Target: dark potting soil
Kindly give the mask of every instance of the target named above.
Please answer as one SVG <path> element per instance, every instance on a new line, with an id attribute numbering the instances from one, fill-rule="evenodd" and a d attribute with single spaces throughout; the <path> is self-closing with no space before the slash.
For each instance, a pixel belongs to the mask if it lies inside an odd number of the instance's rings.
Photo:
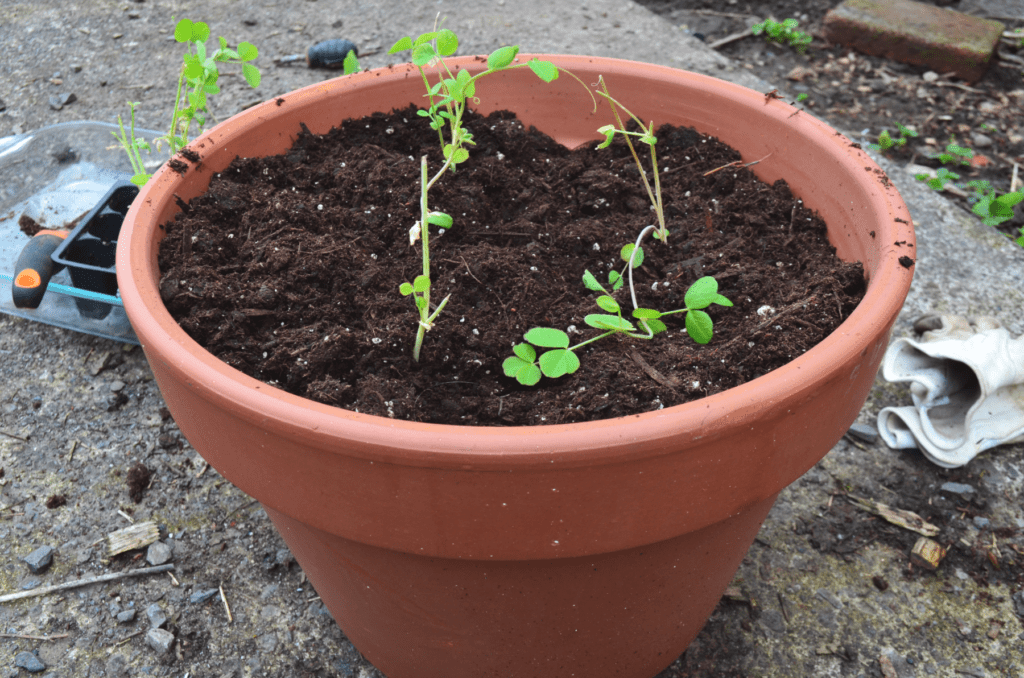
<path id="1" fill-rule="evenodd" d="M 505 112 L 466 119 L 476 142 L 469 160 L 437 182 L 430 192 L 430 208 L 451 214 L 455 225 L 442 235 L 430 229 L 432 304 L 450 294 L 450 301 L 425 339 L 419 363 L 411 359 L 418 317 L 411 297 L 400 296 L 399 286 L 422 272 L 421 244 L 410 245 L 409 229 L 419 217 L 420 156 L 427 154 L 434 173 L 443 164 L 436 133 L 411 109 L 350 121 L 322 137 L 303 131 L 286 155 L 236 160 L 169 225 L 160 249 L 161 294 L 171 313 L 190 336 L 224 362 L 260 380 L 315 401 L 385 417 L 463 425 L 537 425 L 605 419 L 672 406 L 734 387 L 782 366 L 820 342 L 850 314 L 865 293 L 862 265 L 837 260 L 822 221 L 793 197 L 784 181 L 768 186 L 739 164 L 738 152 L 689 128 L 660 128 L 657 149 L 670 236 L 667 246 L 648 238 L 635 280 L 639 306 L 667 310 L 683 308 L 685 291 L 699 276 L 714 276 L 734 307 L 711 306 L 715 334 L 708 345 L 697 345 L 684 331 L 684 313 L 665 318 L 669 330 L 648 341 L 609 336 L 580 350 L 578 372 L 528 388 L 503 375 L 502 364 L 530 328 L 544 325 L 568 331 L 574 345 L 599 333 L 584 323 L 585 315 L 602 312 L 580 280 L 587 268 L 604 283 L 610 270 L 623 270 L 619 250 L 655 219 L 632 157 L 622 141 L 600 151 L 591 144 L 571 151 Z M 632 308 L 627 287 L 615 293 L 627 319 Z"/>

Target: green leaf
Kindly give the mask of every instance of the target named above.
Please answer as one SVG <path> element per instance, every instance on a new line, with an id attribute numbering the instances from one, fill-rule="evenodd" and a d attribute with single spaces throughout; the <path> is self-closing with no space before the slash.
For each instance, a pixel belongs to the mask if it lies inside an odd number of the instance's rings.
<path id="1" fill-rule="evenodd" d="M 515 377 L 518 382 L 525 386 L 534 386 L 539 382 L 542 375 L 540 368 L 535 365 L 531 364 L 523 367 L 516 373 Z"/>
<path id="2" fill-rule="evenodd" d="M 243 64 L 243 75 L 247 83 L 253 88 L 258 87 L 261 81 L 261 74 L 258 68 L 250 64 Z"/>
<path id="3" fill-rule="evenodd" d="M 202 62 L 196 55 L 190 54 L 183 55 L 183 61 L 185 65 L 184 74 L 186 78 L 192 79 L 200 77 L 204 72 L 204 68 Z"/>
<path id="4" fill-rule="evenodd" d="M 634 256 L 633 253 L 635 245 L 631 243 L 624 246 L 619 253 L 622 260 L 628 263 L 630 261 L 630 257 L 633 256 L 632 268 L 637 269 L 643 264 L 644 256 L 644 252 L 642 247 L 638 248 Z"/>
<path id="5" fill-rule="evenodd" d="M 524 339 L 534 345 L 546 348 L 567 348 L 570 343 L 568 335 L 563 331 L 552 328 L 547 328 L 537 327 L 531 329 L 524 334 Z"/>
<path id="6" fill-rule="evenodd" d="M 188 19 L 182 19 L 175 25 L 174 36 L 175 40 L 180 43 L 191 41 L 193 30 L 193 22 Z"/>
<path id="7" fill-rule="evenodd" d="M 131 177 L 130 181 L 137 186 L 142 187 L 149 179 L 153 175 L 146 173 L 140 173 Z"/>
<path id="8" fill-rule="evenodd" d="M 475 83 L 467 70 L 460 70 L 456 77 L 463 95 L 466 98 L 471 98 L 475 96 Z"/>
<path id="9" fill-rule="evenodd" d="M 727 298 L 719 294 L 716 294 L 712 302 L 713 303 L 727 307 L 732 307 L 733 303 Z"/>
<path id="10" fill-rule="evenodd" d="M 441 212 L 430 212 L 427 216 L 427 223 L 437 225 L 446 229 L 451 227 L 453 223 L 452 217 L 445 213 Z"/>
<path id="11" fill-rule="evenodd" d="M 567 374 L 573 373 L 579 369 L 580 365 L 580 361 L 573 351 L 565 349 L 556 349 L 544 353 L 540 358 L 539 365 L 540 369 L 544 375 L 550 378 L 557 378 Z"/>
<path id="12" fill-rule="evenodd" d="M 227 61 L 231 59 L 239 59 L 238 53 L 225 47 L 216 51 L 213 56 L 214 61 Z M 219 38 L 223 41 L 225 39 Z"/>
<path id="13" fill-rule="evenodd" d="M 508 377 L 516 377 L 519 371 L 533 363 L 533 361 L 528 362 L 516 356 L 510 356 L 503 361 L 502 366 L 504 374 Z"/>
<path id="14" fill-rule="evenodd" d="M 430 117 L 430 113 L 426 110 L 422 109 L 418 109 L 416 112 L 417 115 L 423 117 Z"/>
<path id="15" fill-rule="evenodd" d="M 1024 201 L 1024 192 L 1017 191 L 1012 193 L 1008 193 L 995 199 L 995 202 L 1008 208 Z"/>
<path id="16" fill-rule="evenodd" d="M 199 21 L 192 24 L 191 39 L 194 42 L 204 42 L 209 38 L 210 34 L 209 26 L 204 22 Z"/>
<path id="17" fill-rule="evenodd" d="M 237 49 L 238 58 L 244 61 L 252 61 L 258 57 L 258 50 L 252 43 L 246 42 L 240 42 Z"/>
<path id="18" fill-rule="evenodd" d="M 445 158 L 452 156 L 452 163 L 457 164 L 465 161 L 468 159 L 469 155 L 468 151 L 463 148 L 453 148 L 452 144 L 446 144 L 443 149 L 443 153 Z"/>
<path id="19" fill-rule="evenodd" d="M 654 319 L 662 317 L 662 313 L 654 309 L 644 308 L 637 308 L 632 312 L 633 318 L 644 319 Z"/>
<path id="20" fill-rule="evenodd" d="M 611 297 L 606 295 L 602 295 L 595 300 L 598 306 L 603 310 L 609 313 L 621 313 L 621 308 L 617 301 Z"/>
<path id="21" fill-rule="evenodd" d="M 635 331 L 636 329 L 634 325 L 628 321 L 618 316 L 599 314 L 589 314 L 584 318 L 584 322 L 590 326 L 598 329 L 620 331 Z"/>
<path id="22" fill-rule="evenodd" d="M 202 88 L 202 91 L 206 94 L 216 94 L 220 93 L 220 87 L 213 83 L 205 83 Z"/>
<path id="23" fill-rule="evenodd" d="M 621 289 L 624 283 L 622 276 L 618 272 L 613 270 L 609 272 L 609 283 L 612 287 L 613 291 L 616 290 Z"/>
<path id="24" fill-rule="evenodd" d="M 498 70 L 508 67 L 513 61 L 517 55 L 519 50 L 519 46 L 506 46 L 498 49 L 490 54 L 487 61 L 489 70 Z"/>
<path id="25" fill-rule="evenodd" d="M 433 47 L 430 43 L 424 43 L 413 47 L 412 62 L 418 66 L 424 66 L 434 59 L 437 55 Z"/>
<path id="26" fill-rule="evenodd" d="M 692 310 L 705 308 L 711 304 L 716 298 L 718 290 L 718 283 L 712 276 L 704 276 L 693 283 L 684 295 L 684 302 L 688 309 Z"/>
<path id="27" fill-rule="evenodd" d="M 536 361 L 536 351 L 529 343 L 521 343 L 513 346 L 513 350 L 514 354 L 523 360 L 531 364 Z"/>
<path id="28" fill-rule="evenodd" d="M 396 54 L 396 53 L 413 49 L 413 44 L 411 38 L 407 36 L 400 39 L 388 50 L 387 54 Z"/>
<path id="29" fill-rule="evenodd" d="M 597 147 L 597 149 L 602 149 L 608 147 L 612 142 L 614 135 L 616 129 L 614 125 L 606 125 L 596 130 L 600 133 L 605 135 L 605 141 L 600 143 Z"/>
<path id="30" fill-rule="evenodd" d="M 437 36 L 437 32 L 425 32 L 427 33 L 420 34 L 413 43 L 412 46 L 414 48 L 423 44 L 427 43 L 431 41 Z"/>
<path id="31" fill-rule="evenodd" d="M 539 60 L 535 58 L 529 61 L 528 65 L 539 78 L 545 82 L 549 83 L 558 78 L 559 73 L 557 68 L 552 62 Z"/>
<path id="32" fill-rule="evenodd" d="M 708 314 L 699 310 L 691 310 L 686 315 L 685 324 L 686 330 L 690 337 L 698 344 L 706 344 L 711 340 L 713 332 L 713 322 Z"/>
<path id="33" fill-rule="evenodd" d="M 653 318 L 642 320 L 642 324 L 646 324 L 651 331 L 652 334 L 658 334 L 667 330 L 667 327 L 663 321 Z"/>
<path id="34" fill-rule="evenodd" d="M 585 270 L 583 277 L 583 283 L 587 289 L 597 292 L 605 291 L 604 289 L 589 270 Z"/>
<path id="35" fill-rule="evenodd" d="M 347 54 L 345 54 L 345 59 L 341 63 L 341 74 L 347 76 L 351 75 L 359 72 L 359 59 L 355 57 L 355 49 L 349 49 Z"/>
<path id="36" fill-rule="evenodd" d="M 430 280 L 428 276 L 422 274 L 415 277 L 413 283 L 413 290 L 418 293 L 423 293 L 429 290 L 430 286 Z"/>
<path id="37" fill-rule="evenodd" d="M 416 306 L 418 310 L 422 312 L 426 310 L 428 302 L 425 296 L 414 296 Z"/>
<path id="38" fill-rule="evenodd" d="M 413 293 L 414 289 L 412 285 L 407 282 L 403 282 L 400 286 L 399 291 L 403 296 L 407 296 Z"/>
<path id="39" fill-rule="evenodd" d="M 443 56 L 449 56 L 455 53 L 458 48 L 458 40 L 456 34 L 452 31 L 448 29 L 443 29 L 437 33 L 436 39 L 438 52 Z"/>

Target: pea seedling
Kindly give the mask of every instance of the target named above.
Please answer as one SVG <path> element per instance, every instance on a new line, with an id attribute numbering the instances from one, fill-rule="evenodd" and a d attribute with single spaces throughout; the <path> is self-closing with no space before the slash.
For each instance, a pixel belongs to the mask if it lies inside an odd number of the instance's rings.
<path id="1" fill-rule="evenodd" d="M 558 77 L 560 70 L 553 63 L 534 58 L 524 64 L 513 64 L 519 51 L 519 46 L 505 46 L 494 51 L 487 57 L 487 69 L 475 75 L 464 69 L 453 73 L 443 59 L 458 50 L 458 39 L 455 33 L 447 28 L 421 34 L 414 40 L 404 36 L 389 49 L 389 54 L 412 50 L 412 62 L 417 68 L 423 80 L 429 105 L 427 109 L 416 111 L 419 116 L 429 118 L 431 129 L 437 131 L 445 162 L 433 177 L 429 177 L 427 157 L 421 157 L 421 184 L 420 217 L 409 231 L 411 246 L 418 240 L 422 241 L 423 266 L 421 274 L 415 277 L 412 283 L 403 283 L 398 291 L 404 296 L 412 296 L 419 315 L 418 329 L 413 350 L 413 359 L 418 362 L 425 333 L 431 329 L 435 320 L 449 300 L 447 296 L 435 309 L 431 310 L 430 293 L 429 225 L 433 224 L 445 229 L 452 227 L 453 219 L 445 213 L 429 210 L 428 191 L 447 170 L 453 171 L 469 157 L 468 145 L 475 145 L 472 135 L 462 124 L 468 100 L 479 101 L 475 94 L 475 85 L 479 79 L 494 72 L 527 66 L 542 80 L 550 83 Z M 429 66 L 437 66 L 437 82 L 432 85 L 425 69 Z"/>
<path id="2" fill-rule="evenodd" d="M 188 50 L 183 56 L 183 64 L 179 76 L 170 126 L 168 133 L 154 140 L 157 147 L 163 142 L 168 143 L 171 157 L 188 144 L 191 124 L 194 120 L 201 131 L 206 122 L 207 108 L 207 96 L 218 93 L 219 63 L 234 63 L 242 65 L 242 74 L 249 85 L 254 88 L 259 85 L 261 77 L 259 69 L 250 63 L 258 57 L 258 49 L 249 42 L 241 42 L 236 50 L 230 49 L 224 37 L 218 37 L 220 47 L 208 56 L 205 44 L 210 35 L 207 23 L 181 19 L 175 26 L 174 37 L 177 42 L 188 44 Z M 135 110 L 138 103 L 129 102 L 131 117 L 127 135 L 120 115 L 118 119 L 120 135 L 113 133 L 128 155 L 133 168 L 132 182 L 140 186 L 144 185 L 152 175 L 145 171 L 140 150 L 150 151 L 150 143 L 135 137 Z"/>
<path id="3" fill-rule="evenodd" d="M 513 345 L 513 356 L 507 357 L 502 366 L 505 375 L 514 378 L 524 386 L 535 386 L 542 376 L 556 378 L 576 372 L 581 365 L 576 350 L 611 335 L 621 335 L 647 341 L 668 328 L 659 318 L 685 312 L 685 330 L 696 343 L 705 344 L 711 340 L 713 333 L 713 321 L 704 310 L 713 303 L 732 307 L 732 302 L 718 292 L 718 283 L 713 277 L 705 276 L 694 282 L 687 291 L 684 298 L 685 308 L 664 312 L 646 308 L 635 308 L 632 314 L 640 328 L 622 317 L 621 307 L 588 271 L 584 276 L 584 283 L 590 290 L 603 292 L 595 301 L 605 313 L 589 314 L 583 320 L 588 325 L 603 332 L 572 347 L 567 333 L 557 329 L 546 327 L 534 327 L 524 334 L 525 343 Z M 549 349 L 538 356 L 536 348 Z"/>

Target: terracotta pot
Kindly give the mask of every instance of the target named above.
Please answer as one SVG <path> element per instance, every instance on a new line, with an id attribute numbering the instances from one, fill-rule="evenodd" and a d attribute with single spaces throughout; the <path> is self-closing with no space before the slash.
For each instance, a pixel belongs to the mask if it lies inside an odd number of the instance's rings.
<path id="1" fill-rule="evenodd" d="M 691 125 L 737 148 L 746 162 L 770 156 L 752 169 L 767 183 L 783 177 L 806 205 L 821 212 L 840 257 L 863 262 L 869 282 L 867 295 L 851 317 L 821 344 L 774 372 L 716 396 L 655 412 L 586 424 L 507 428 L 458 427 L 387 420 L 314 403 L 259 382 L 222 363 L 188 337 L 165 310 L 158 291 L 157 245 L 180 197 L 187 200 L 205 191 L 211 177 L 236 157 L 284 153 L 304 122 L 313 132 L 325 132 L 343 119 L 422 102 L 422 82 L 415 70 L 402 66 L 326 81 L 262 104 L 217 126 L 191 144 L 203 159 L 183 176 L 163 168 L 136 198 L 121 231 L 116 268 L 124 304 L 170 410 L 190 443 L 226 478 L 261 502 L 341 628 L 357 648 L 390 678 L 514 676 L 652 676 L 673 662 L 702 628 L 745 554 L 778 493 L 824 456 L 855 419 L 871 387 L 913 273 L 897 260 L 915 252 L 909 213 L 884 174 L 851 142 L 811 116 L 748 89 L 681 70 L 609 59 L 545 56 L 591 83 L 602 73 L 615 96 L 647 121 Z M 549 85 L 522 68 L 480 81 L 481 112 L 507 108 L 569 146 L 600 137 L 595 129 L 612 121 L 606 105 L 595 115 L 581 86 L 566 76 Z M 453 63 L 475 72 L 481 62 L 463 57 Z"/>

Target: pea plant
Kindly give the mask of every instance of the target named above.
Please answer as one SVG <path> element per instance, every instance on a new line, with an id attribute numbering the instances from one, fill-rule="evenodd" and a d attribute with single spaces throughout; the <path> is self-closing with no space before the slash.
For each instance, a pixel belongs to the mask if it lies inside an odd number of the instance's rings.
<path id="1" fill-rule="evenodd" d="M 171 157 L 188 144 L 193 121 L 200 132 L 206 123 L 208 96 L 221 92 L 217 82 L 220 74 L 217 64 L 224 63 L 241 64 L 243 77 L 253 89 L 259 85 L 261 78 L 260 70 L 250 62 L 258 57 L 258 49 L 249 42 L 240 42 L 236 50 L 229 48 L 224 37 L 218 37 L 219 48 L 208 54 L 205 43 L 210 36 L 209 26 L 203 22 L 194 22 L 186 18 L 177 22 L 174 33 L 175 41 L 188 45 L 179 75 L 170 125 L 167 134 L 153 140 L 158 149 L 162 143 L 168 143 Z M 135 136 L 135 113 L 138 102 L 128 102 L 131 117 L 127 134 L 122 119 L 118 116 L 119 133 L 112 133 L 128 154 L 134 173 L 130 181 L 140 186 L 144 185 L 152 175 L 145 171 L 141 151 L 149 151 L 151 147 L 147 140 Z"/>
<path id="2" fill-rule="evenodd" d="M 663 312 L 648 308 L 635 308 L 631 314 L 636 324 L 623 317 L 621 306 L 588 270 L 584 275 L 584 284 L 589 290 L 602 292 L 594 301 L 604 313 L 589 314 L 583 319 L 586 324 L 602 333 L 570 347 L 570 338 L 564 331 L 548 327 L 534 327 L 524 334 L 525 342 L 513 346 L 513 354 L 504 361 L 502 366 L 504 375 L 515 378 L 521 385 L 535 386 L 543 376 L 554 379 L 575 372 L 581 367 L 576 351 L 587 345 L 609 336 L 616 335 L 645 340 L 652 339 L 655 335 L 666 331 L 667 327 L 661 318 L 674 314 L 685 313 L 685 326 L 687 334 L 697 343 L 706 344 L 711 340 L 713 333 L 713 320 L 704 310 L 712 304 L 732 306 L 732 301 L 718 293 L 718 282 L 711 276 L 701 277 L 691 285 L 684 297 L 685 308 Z M 537 348 L 549 349 L 538 356 Z"/>
<path id="3" fill-rule="evenodd" d="M 411 50 L 413 63 L 421 74 L 429 106 L 416 112 L 429 120 L 429 127 L 437 132 L 445 162 L 431 178 L 426 155 L 421 158 L 420 217 L 409 230 L 410 246 L 420 239 L 422 250 L 422 273 L 399 287 L 403 296 L 412 296 L 419 315 L 418 328 L 412 356 L 418 363 L 425 333 L 433 327 L 435 320 L 448 302 L 448 295 L 433 309 L 430 299 L 431 285 L 430 277 L 429 226 L 434 225 L 446 230 L 454 224 L 450 215 L 430 209 L 428 195 L 430 188 L 449 170 L 454 172 L 457 166 L 469 158 L 468 146 L 475 145 L 471 132 L 462 125 L 468 101 L 479 103 L 475 88 L 478 80 L 495 72 L 528 66 L 543 82 L 553 82 L 559 75 L 560 69 L 550 62 L 534 58 L 523 64 L 515 64 L 519 46 L 503 46 L 487 56 L 487 69 L 474 75 L 463 69 L 454 74 L 443 59 L 456 53 L 459 44 L 456 34 L 448 28 L 422 33 L 415 40 L 403 36 L 387 52 L 393 54 Z M 433 67 L 436 81 L 432 83 L 427 68 Z"/>

